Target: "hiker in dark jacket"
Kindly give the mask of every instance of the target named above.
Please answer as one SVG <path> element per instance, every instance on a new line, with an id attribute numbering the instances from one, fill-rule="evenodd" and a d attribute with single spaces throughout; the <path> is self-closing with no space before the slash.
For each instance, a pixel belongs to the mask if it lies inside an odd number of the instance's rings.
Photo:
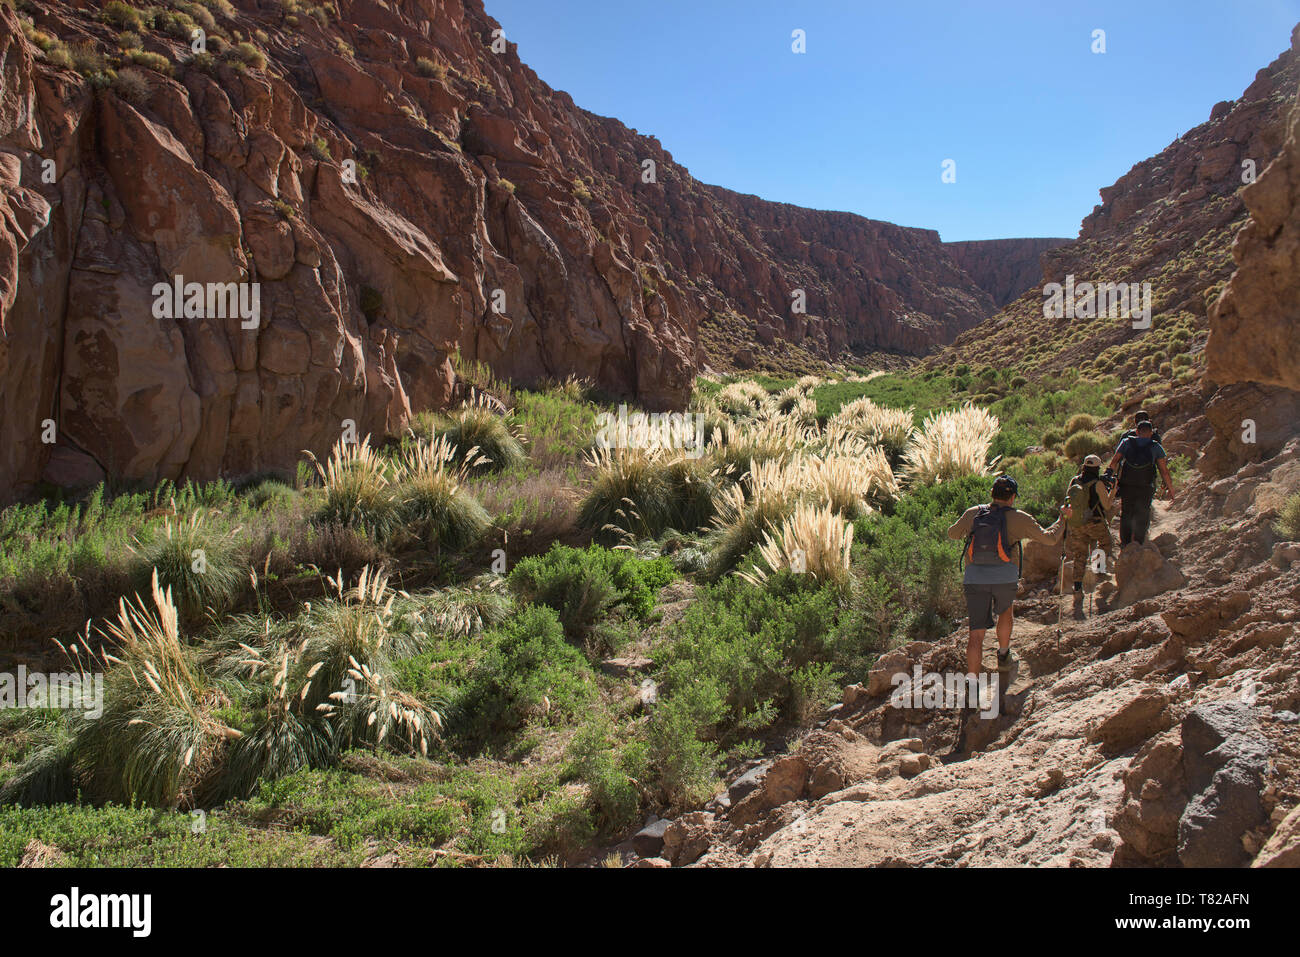
<path id="1" fill-rule="evenodd" d="M 1151 519 L 1152 502 L 1155 494 L 1157 470 L 1162 479 L 1167 499 L 1172 502 L 1175 494 L 1165 451 L 1154 437 L 1154 429 L 1150 421 L 1146 420 L 1138 424 L 1133 434 L 1121 441 L 1110 463 L 1110 469 L 1120 468 L 1117 491 L 1121 500 L 1120 539 L 1121 547 L 1132 542 L 1145 543 Z"/>
<path id="2" fill-rule="evenodd" d="M 1073 565 L 1073 614 L 1076 620 L 1083 619 L 1083 581 L 1094 547 L 1101 547 L 1109 560 L 1113 544 L 1108 522 L 1109 513 L 1115 497 L 1115 492 L 1101 473 L 1101 459 L 1095 455 L 1087 455 L 1083 461 L 1080 472 L 1071 480 L 1067 494 L 1073 513 L 1067 522 L 1066 553 Z"/>
<path id="3" fill-rule="evenodd" d="M 1151 436 L 1156 443 L 1161 443 L 1161 434 L 1158 428 L 1155 427 L 1148 412 L 1140 410 L 1134 414 L 1134 427 L 1126 431 L 1121 437 L 1121 442 L 1125 439 L 1136 436 L 1138 426 L 1145 422 L 1151 423 L 1153 431 Z"/>
<path id="4" fill-rule="evenodd" d="M 1024 538 L 1050 545 L 1060 544 L 1065 532 L 1065 520 L 1072 514 L 1069 506 L 1062 506 L 1061 517 L 1048 529 L 1041 528 L 1031 515 L 1014 507 L 1019 487 L 1013 478 L 1003 475 L 994 481 L 991 504 L 971 507 L 947 531 L 950 539 L 967 539 L 963 584 L 970 621 L 967 654 L 968 675 L 977 677 L 980 673 L 983 641 L 988 628 L 996 626 L 999 670 L 1009 666 L 1014 603 L 1020 574 L 1019 565 L 1011 552 Z"/>

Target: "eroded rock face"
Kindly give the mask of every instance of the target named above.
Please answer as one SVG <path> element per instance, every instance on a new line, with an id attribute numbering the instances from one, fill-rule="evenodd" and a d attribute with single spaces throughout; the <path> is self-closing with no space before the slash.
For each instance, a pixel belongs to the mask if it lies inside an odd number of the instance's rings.
<path id="1" fill-rule="evenodd" d="M 1206 346 L 1206 377 L 1220 387 L 1207 411 L 1216 435 L 1207 452 L 1206 470 L 1215 475 L 1224 475 L 1245 463 L 1272 456 L 1288 439 L 1300 432 L 1300 271 L 1300 108 L 1299 104 L 1291 111 L 1282 150 L 1254 181 L 1240 191 L 1251 217 L 1237 236 L 1232 250 L 1237 269 L 1210 311 L 1210 336 Z M 1292 51 L 1300 51 L 1300 24 L 1292 34 Z"/>
<path id="2" fill-rule="evenodd" d="M 42 479 L 59 480 L 85 459 L 112 477 L 153 481 L 291 468 L 303 449 L 325 452 L 350 420 L 359 435 L 398 431 L 412 412 L 446 405 L 456 389 L 449 357 L 457 350 L 520 382 L 576 374 L 654 409 L 681 408 L 702 358 L 724 365 L 783 340 L 824 358 L 847 350 L 929 351 L 994 311 L 994 298 L 946 254 L 937 234 L 843 214 L 800 209 L 700 184 L 653 138 L 589 113 L 541 82 L 508 45 L 493 51 L 493 22 L 478 0 L 342 0 L 325 24 L 250 0 L 240 0 L 208 33 L 253 35 L 269 64 L 245 70 L 219 54 L 210 65 L 191 64 L 188 40 L 146 29 L 143 48 L 168 60 L 168 74 L 119 62 L 116 30 L 98 18 L 98 4 L 43 3 L 25 25 L 11 8 L 0 8 L 0 484 L 6 498 Z M 200 283 L 258 283 L 262 314 L 254 329 L 227 315 L 156 316 L 154 286 L 177 278 Z M 49 61 L 23 30 L 98 47 L 126 81 L 100 86 Z M 699 327 L 721 315 L 728 327 L 705 351 Z M 806 311 L 791 308 L 800 289 Z"/>
<path id="3" fill-rule="evenodd" d="M 1237 271 L 1210 312 L 1211 334 L 1207 347 L 1207 376 L 1218 384 L 1249 382 L 1300 390 L 1300 105 L 1292 111 L 1282 151 L 1253 182 L 1242 189 L 1241 196 L 1250 212 L 1250 221 L 1237 237 L 1233 250 Z M 1300 26 L 1293 35 L 1293 49 L 1300 49 Z"/>
<path id="4" fill-rule="evenodd" d="M 990 295 L 998 308 L 1004 307 L 1040 282 L 1043 272 L 1040 258 L 1043 253 L 1071 241 L 1066 238 L 1020 238 L 1016 239 L 946 242 L 945 249 L 958 265 L 968 273 L 984 291 Z"/>

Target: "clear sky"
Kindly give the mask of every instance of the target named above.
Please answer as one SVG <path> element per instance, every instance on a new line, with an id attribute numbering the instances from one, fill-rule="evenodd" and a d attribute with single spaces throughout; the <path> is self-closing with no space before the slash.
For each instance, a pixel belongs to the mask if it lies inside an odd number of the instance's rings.
<path id="1" fill-rule="evenodd" d="M 484 0 L 523 58 L 550 86 L 569 92 L 580 106 L 655 137 L 699 180 L 774 200 L 936 229 L 945 240 L 1077 235 L 1080 220 L 1100 201 L 1096 192 L 1206 119 L 1216 101 L 1238 98 L 1260 69 L 1288 47 L 1290 30 L 1300 19 L 1300 0 L 1129 0 L 1095 3 L 897 0 Z M 806 54 L 792 53 L 792 31 L 805 30 Z M 941 183 L 942 163 L 955 160 L 956 183 Z M 1105 30 L 1106 53 L 1091 52 L 1095 29 Z"/>

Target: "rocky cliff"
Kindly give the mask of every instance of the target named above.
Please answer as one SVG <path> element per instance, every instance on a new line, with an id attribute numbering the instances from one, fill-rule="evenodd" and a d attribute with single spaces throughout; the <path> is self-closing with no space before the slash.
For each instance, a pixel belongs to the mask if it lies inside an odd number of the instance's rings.
<path id="1" fill-rule="evenodd" d="M 1224 288 L 1235 267 L 1233 244 L 1257 204 L 1279 215 L 1281 186 L 1264 184 L 1263 172 L 1282 153 L 1300 74 L 1300 55 L 1293 47 L 1261 70 L 1239 99 L 1215 104 L 1206 122 L 1186 132 L 1157 155 L 1138 163 L 1115 183 L 1100 190 L 1102 202 L 1082 222 L 1079 238 L 1042 252 L 1042 275 L 1030 290 L 926 362 L 932 366 L 951 366 L 963 362 L 1015 368 L 1030 376 L 1075 369 L 1095 377 L 1116 375 L 1128 405 L 1181 393 L 1170 413 L 1200 412 L 1214 389 L 1208 382 L 1221 375 L 1213 362 L 1206 380 L 1206 342 L 1210 335 L 1210 308 Z M 1082 292 L 1084 283 L 1149 284 L 1149 316 L 1095 316 L 1082 309 L 1051 318 L 1044 314 L 1046 283 L 1064 284 L 1070 276 Z M 1251 228 L 1241 241 L 1244 249 L 1270 244 L 1273 270 L 1287 248 L 1285 236 L 1273 238 L 1281 222 L 1270 219 L 1269 225 Z M 1288 433 L 1274 428 L 1262 453 L 1275 454 Z M 1256 300 L 1245 307 L 1256 311 L 1264 305 Z M 1268 270 L 1261 255 L 1254 269 Z M 1280 291 L 1277 279 L 1263 285 Z M 1284 174 L 1269 178 L 1280 185 Z"/>
<path id="2" fill-rule="evenodd" d="M 696 182 L 655 139 L 582 110 L 525 66 L 477 0 L 170 1 L 162 5 L 14 1 L 0 15 L 0 479 L 7 496 L 40 480 L 202 478 L 293 466 L 302 448 L 325 449 L 350 420 L 361 434 L 399 430 L 411 412 L 448 401 L 455 350 L 519 381 L 576 373 L 654 408 L 681 406 L 702 357 L 726 365 L 740 347 L 789 342 L 821 358 L 854 349 L 923 354 L 994 311 L 994 297 L 955 262 L 934 232 L 777 204 Z M 201 304 L 168 318 L 155 289 L 192 283 L 257 285 L 257 321 Z M 729 332 L 701 347 L 700 324 L 724 321 Z"/>
<path id="3" fill-rule="evenodd" d="M 1019 238 L 1013 239 L 953 242 L 945 243 L 945 249 L 953 259 L 980 287 L 992 297 L 996 306 L 1002 308 L 1039 284 L 1042 275 L 1041 254 L 1071 241 L 1066 238 Z"/>

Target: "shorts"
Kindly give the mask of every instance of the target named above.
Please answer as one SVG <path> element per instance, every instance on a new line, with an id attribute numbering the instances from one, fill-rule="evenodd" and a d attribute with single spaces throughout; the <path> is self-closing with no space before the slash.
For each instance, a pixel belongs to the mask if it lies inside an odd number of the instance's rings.
<path id="1" fill-rule="evenodd" d="M 1018 590 L 1018 582 L 996 584 L 967 584 L 963 586 L 970 621 L 969 630 L 985 630 L 993 627 L 997 618 L 1012 606 Z"/>

